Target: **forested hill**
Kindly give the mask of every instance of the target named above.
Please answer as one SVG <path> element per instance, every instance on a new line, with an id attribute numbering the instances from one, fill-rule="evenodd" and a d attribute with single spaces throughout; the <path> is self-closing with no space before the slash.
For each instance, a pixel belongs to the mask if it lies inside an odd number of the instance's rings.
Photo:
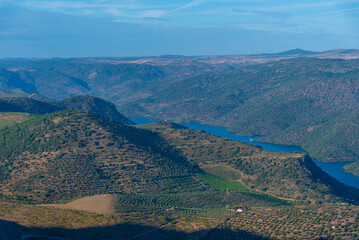
<path id="1" fill-rule="evenodd" d="M 308 150 L 312 157 L 328 162 L 342 161 L 344 162 L 357 160 L 359 155 L 359 138 L 358 117 L 359 103 L 359 60 L 298 58 L 278 62 L 246 67 L 229 73 L 213 74 L 207 74 L 186 79 L 171 86 L 156 95 L 130 105 L 124 112 L 129 116 L 145 116 L 153 118 L 181 121 L 192 121 L 229 127 L 229 129 L 242 135 L 260 135 L 264 136 L 263 140 L 278 143 L 299 145 Z"/>
<path id="2" fill-rule="evenodd" d="M 124 124 L 134 124 L 133 122 L 118 112 L 116 106 L 112 103 L 96 97 L 90 96 L 86 96 L 78 96 L 70 98 L 57 102 L 55 105 L 65 109 L 74 109 L 86 111 L 93 113 L 99 114 L 103 116 Z"/>
<path id="3" fill-rule="evenodd" d="M 54 105 L 49 103 L 36 100 L 31 98 L 25 97 L 17 97 L 15 98 L 0 98 L 0 112 L 22 112 L 34 114 L 42 114 L 51 113 L 57 111 L 63 110 L 63 108 Z"/>
<path id="4" fill-rule="evenodd" d="M 47 99 L 38 95 L 36 96 L 31 95 L 28 97 L 0 98 L 0 112 L 22 112 L 34 114 L 42 114 L 51 113 L 67 109 L 74 109 L 86 111 L 98 114 L 124 124 L 134 124 L 133 122 L 118 112 L 116 107 L 114 104 L 99 98 L 94 97 L 90 96 L 78 96 L 66 99 L 58 102 L 52 101 L 41 101 L 32 98 L 42 99 L 40 100 Z"/>

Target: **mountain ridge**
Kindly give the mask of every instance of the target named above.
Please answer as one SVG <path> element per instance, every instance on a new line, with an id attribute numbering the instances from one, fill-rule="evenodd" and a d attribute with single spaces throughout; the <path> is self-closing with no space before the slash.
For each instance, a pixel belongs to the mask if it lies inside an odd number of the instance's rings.
<path id="1" fill-rule="evenodd" d="M 86 95 L 73 97 L 57 102 L 50 99 L 37 94 L 33 94 L 26 97 L 16 97 L 0 98 L 0 112 L 22 112 L 34 114 L 41 114 L 51 113 L 67 109 L 88 111 L 89 112 L 96 113 L 109 118 L 120 123 L 133 125 L 134 123 L 130 120 L 118 112 L 116 106 L 112 103 L 99 98 Z"/>

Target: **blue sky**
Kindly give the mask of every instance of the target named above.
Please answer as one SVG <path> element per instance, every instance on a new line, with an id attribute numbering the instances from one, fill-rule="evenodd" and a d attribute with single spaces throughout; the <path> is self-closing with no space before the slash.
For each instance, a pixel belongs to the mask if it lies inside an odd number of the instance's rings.
<path id="1" fill-rule="evenodd" d="M 242 54 L 283 51 L 292 48 L 304 48 L 309 50 L 320 51 L 332 48 L 359 48 L 359 0 L 344 0 L 292 1 L 248 0 L 241 1 L 229 0 L 181 0 L 175 1 L 153 0 L 75 0 L 71 1 L 25 0 L 0 0 L 0 57 L 34 57 L 105 56 L 128 56 L 174 54 L 194 55 L 221 54 Z M 105 42 L 107 46 L 98 47 Z M 115 43 L 121 43 L 123 49 Z M 97 49 L 92 49 L 97 45 Z"/>

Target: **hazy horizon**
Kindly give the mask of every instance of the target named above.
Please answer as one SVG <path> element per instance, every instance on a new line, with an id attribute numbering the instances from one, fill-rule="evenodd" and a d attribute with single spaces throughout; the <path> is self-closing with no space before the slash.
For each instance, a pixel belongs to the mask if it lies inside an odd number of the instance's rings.
<path id="1" fill-rule="evenodd" d="M 67 1 L 29 0 L 10 1 L 0 0 L 0 57 L 46 58 L 53 57 L 115 57 L 177 55 L 193 56 L 198 55 L 236 55 L 270 53 L 275 53 L 297 48 L 318 52 L 333 49 L 358 49 L 358 32 L 356 28 L 358 22 L 359 0 L 335 1 L 294 1 L 290 3 L 283 1 L 270 1 L 256 0 L 252 1 L 208 0 L 178 1 L 174 3 L 158 0 L 126 0 L 119 3 L 113 0 Z"/>

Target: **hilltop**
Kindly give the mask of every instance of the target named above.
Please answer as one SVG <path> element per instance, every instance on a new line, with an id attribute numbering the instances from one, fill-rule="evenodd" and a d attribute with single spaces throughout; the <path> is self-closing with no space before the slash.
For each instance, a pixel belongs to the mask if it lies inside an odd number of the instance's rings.
<path id="1" fill-rule="evenodd" d="M 33 94 L 26 97 L 14 97 L 0 98 L 0 112 L 22 112 L 43 115 L 41 114 L 51 113 L 67 109 L 80 110 L 87 111 L 93 113 L 99 114 L 103 116 L 124 124 L 134 124 L 133 122 L 118 112 L 116 107 L 113 103 L 106 101 L 102 99 L 91 96 L 78 96 L 70 98 L 57 102 L 47 98 L 40 95 Z"/>
<path id="2" fill-rule="evenodd" d="M 121 124 L 88 112 L 68 110 L 31 118 L 19 124 L 1 130 L 0 148 L 1 174 L 1 192 L 3 196 L 40 202 L 61 200 L 102 193 L 115 192 L 132 192 L 181 191 L 181 187 L 171 178 L 188 176 L 192 174 L 193 166 L 159 136 L 147 130 L 143 130 Z"/>
<path id="3" fill-rule="evenodd" d="M 112 103 L 96 97 L 90 96 L 81 96 L 77 96 L 73 97 L 57 102 L 53 105 L 59 106 L 60 108 L 86 111 L 104 116 L 104 117 L 109 118 L 115 121 L 123 124 L 127 124 L 131 125 L 134 124 L 133 122 L 118 112 L 116 106 Z"/>

